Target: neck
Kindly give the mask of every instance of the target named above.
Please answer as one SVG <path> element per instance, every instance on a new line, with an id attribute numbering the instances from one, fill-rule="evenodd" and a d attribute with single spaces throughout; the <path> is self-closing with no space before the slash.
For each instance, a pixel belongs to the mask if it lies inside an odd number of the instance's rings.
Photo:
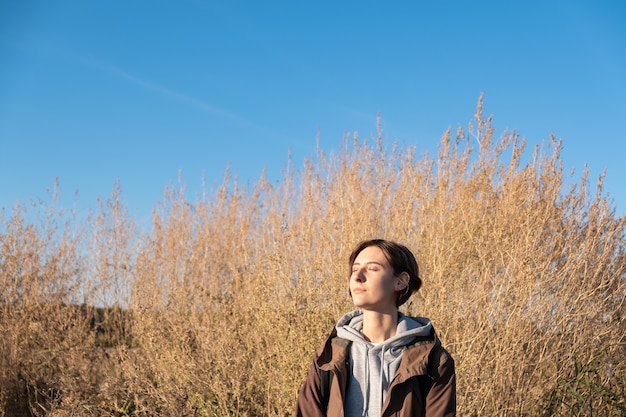
<path id="1" fill-rule="evenodd" d="M 387 312 L 371 311 L 363 310 L 363 326 L 362 333 L 367 340 L 373 343 L 381 343 L 395 335 L 398 321 L 398 309 L 392 309 Z"/>

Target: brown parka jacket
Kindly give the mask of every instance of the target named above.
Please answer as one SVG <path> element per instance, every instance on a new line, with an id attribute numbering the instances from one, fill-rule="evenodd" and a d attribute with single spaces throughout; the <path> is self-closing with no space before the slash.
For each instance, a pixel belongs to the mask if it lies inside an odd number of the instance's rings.
<path id="1" fill-rule="evenodd" d="M 383 405 L 381 417 L 452 417 L 456 415 L 456 380 L 454 362 L 451 356 L 442 346 L 433 329 L 430 336 L 417 338 L 403 350 L 400 365 L 389 387 L 387 396 Z M 349 369 L 348 362 L 350 341 L 337 337 L 336 331 L 334 331 L 316 352 L 307 377 L 298 395 L 295 410 L 295 417 L 344 417 L 344 401 Z M 328 371 L 332 374 L 328 393 L 324 394 L 322 390 L 327 389 L 320 375 Z"/>

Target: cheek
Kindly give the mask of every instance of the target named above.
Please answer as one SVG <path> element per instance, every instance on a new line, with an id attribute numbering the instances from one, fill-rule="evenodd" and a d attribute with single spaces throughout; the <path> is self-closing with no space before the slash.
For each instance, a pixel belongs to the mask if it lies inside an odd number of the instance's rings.
<path id="1" fill-rule="evenodd" d="M 396 282 L 397 282 L 395 278 L 391 278 L 387 277 L 384 281 L 384 286 L 387 293 L 395 293 L 397 290 L 396 286 Z"/>

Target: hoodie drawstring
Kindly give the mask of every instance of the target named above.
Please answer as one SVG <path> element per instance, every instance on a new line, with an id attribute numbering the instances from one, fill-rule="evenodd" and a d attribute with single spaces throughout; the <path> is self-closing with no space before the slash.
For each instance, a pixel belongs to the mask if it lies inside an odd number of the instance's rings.
<path id="1" fill-rule="evenodd" d="M 385 351 L 386 346 L 384 344 L 381 349 L 380 360 L 381 366 L 380 389 L 380 407 L 381 413 L 384 404 L 385 396 L 384 388 L 389 374 L 389 364 L 385 361 L 384 357 Z"/>
<path id="2" fill-rule="evenodd" d="M 370 391 L 365 385 L 362 391 L 364 394 L 364 398 L 363 417 L 368 417 L 369 411 Z M 369 354 L 370 347 L 367 345 L 365 352 L 365 370 L 366 380 L 369 381 L 370 377 Z"/>

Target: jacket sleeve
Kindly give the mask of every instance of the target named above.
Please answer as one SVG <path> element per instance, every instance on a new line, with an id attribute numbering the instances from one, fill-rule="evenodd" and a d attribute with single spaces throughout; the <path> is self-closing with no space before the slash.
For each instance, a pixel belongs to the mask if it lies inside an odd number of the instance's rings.
<path id="1" fill-rule="evenodd" d="M 318 355 L 317 352 L 314 356 L 312 363 L 305 381 L 300 390 L 297 398 L 294 416 L 299 417 L 325 417 L 326 413 L 322 410 L 320 388 L 320 374 L 317 362 Z"/>
<path id="2" fill-rule="evenodd" d="M 441 352 L 433 357 L 437 362 L 437 368 L 433 370 L 431 375 L 433 378 L 433 383 L 429 392 L 426 398 L 425 417 L 452 417 L 456 416 L 456 380 L 454 360 L 446 350 L 441 347 Z"/>

